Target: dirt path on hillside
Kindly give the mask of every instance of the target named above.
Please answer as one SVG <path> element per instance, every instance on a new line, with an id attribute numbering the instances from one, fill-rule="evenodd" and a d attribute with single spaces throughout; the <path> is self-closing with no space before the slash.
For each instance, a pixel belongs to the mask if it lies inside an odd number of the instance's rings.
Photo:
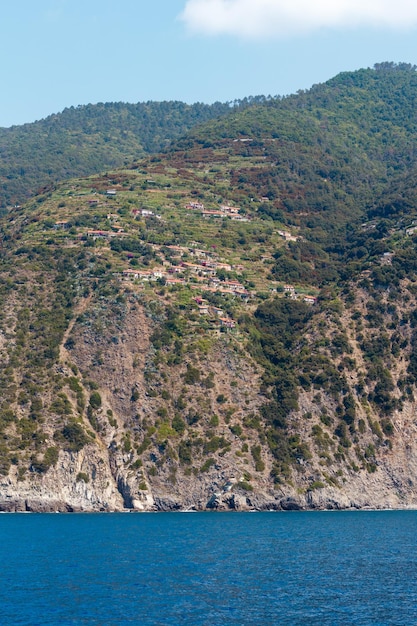
<path id="1" fill-rule="evenodd" d="M 79 316 L 84 313 L 87 309 L 92 299 L 91 293 L 87 298 L 83 298 L 75 308 L 74 311 L 73 316 L 69 324 L 67 329 L 64 334 L 60 347 L 59 354 L 59 358 L 62 363 L 67 360 L 71 360 L 70 355 L 68 351 L 65 347 L 65 343 L 66 343 Z"/>

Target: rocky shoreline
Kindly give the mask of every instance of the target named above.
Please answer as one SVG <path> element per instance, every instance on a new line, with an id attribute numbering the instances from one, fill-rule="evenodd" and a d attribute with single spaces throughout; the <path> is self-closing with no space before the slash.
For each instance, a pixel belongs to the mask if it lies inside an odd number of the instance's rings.
<path id="1" fill-rule="evenodd" d="M 249 497 L 235 494 L 225 497 L 219 494 L 214 494 L 205 504 L 199 503 L 191 504 L 171 497 L 155 497 L 152 503 L 147 506 L 129 508 L 113 506 L 106 503 L 93 505 L 80 502 L 69 502 L 52 498 L 37 498 L 1 497 L 0 502 L 0 513 L 114 513 L 129 512 L 133 513 L 148 512 L 271 512 L 316 511 L 405 510 L 417 509 L 417 503 L 396 503 L 359 501 L 351 501 L 346 498 L 335 499 L 330 496 L 306 494 L 302 496 L 292 496 L 269 498 L 253 496 Z"/>

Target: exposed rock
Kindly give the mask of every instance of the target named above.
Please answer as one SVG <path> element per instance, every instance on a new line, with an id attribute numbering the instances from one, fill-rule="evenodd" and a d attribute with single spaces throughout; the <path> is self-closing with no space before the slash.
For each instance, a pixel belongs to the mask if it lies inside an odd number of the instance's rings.
<path id="1" fill-rule="evenodd" d="M 290 511 L 299 510 L 303 510 L 305 507 L 301 501 L 292 497 L 286 497 L 288 498 L 284 498 L 280 501 L 280 505 L 282 509 L 283 510 Z"/>

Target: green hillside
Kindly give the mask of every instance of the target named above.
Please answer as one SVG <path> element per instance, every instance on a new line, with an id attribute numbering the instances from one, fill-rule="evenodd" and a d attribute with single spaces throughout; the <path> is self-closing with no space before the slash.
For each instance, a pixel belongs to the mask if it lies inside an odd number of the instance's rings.
<path id="1" fill-rule="evenodd" d="M 416 103 L 417 75 L 412 65 L 378 64 L 377 69 L 341 74 L 326 83 L 282 100 L 273 100 L 220 120 L 214 121 L 191 133 L 179 144 L 185 148 L 196 146 L 226 148 L 230 153 L 237 153 L 250 161 L 251 156 L 264 157 L 265 166 L 257 169 L 242 167 L 234 174 L 233 184 L 243 193 L 267 197 L 271 202 L 262 210 L 274 219 L 285 219 L 290 223 L 311 230 L 317 221 L 318 238 L 323 227 L 337 227 L 360 215 L 367 202 L 371 203 L 378 193 L 384 193 L 391 180 L 408 171 L 415 161 L 415 134 L 417 130 Z"/>
<path id="2" fill-rule="evenodd" d="M 137 104 L 117 103 L 103 103 L 69 108 L 60 113 L 33 123 L 7 128 L 0 128 L 0 206 L 4 207 L 16 203 L 20 203 L 46 185 L 78 175 L 87 175 L 128 163 L 149 153 L 159 152 L 167 146 L 171 140 L 180 136 L 195 125 L 228 113 L 232 110 L 229 104 L 216 103 L 212 105 L 199 104 L 189 105 L 179 102 L 150 102 Z"/>
<path id="3" fill-rule="evenodd" d="M 258 103 L 194 130 L 161 154 L 148 157 L 120 169 L 58 184 L 2 217 L 0 350 L 2 394 L 0 405 L 0 470 L 9 480 L 18 503 L 32 489 L 54 493 L 52 483 L 60 484 L 64 507 L 118 508 L 117 498 L 106 491 L 112 484 L 127 509 L 218 508 L 322 508 L 415 506 L 413 485 L 417 475 L 414 415 L 417 379 L 417 214 L 414 161 L 416 73 L 412 66 L 382 64 L 374 69 L 345 74 L 288 99 Z M 0 489 L 0 503 L 11 491 Z"/>

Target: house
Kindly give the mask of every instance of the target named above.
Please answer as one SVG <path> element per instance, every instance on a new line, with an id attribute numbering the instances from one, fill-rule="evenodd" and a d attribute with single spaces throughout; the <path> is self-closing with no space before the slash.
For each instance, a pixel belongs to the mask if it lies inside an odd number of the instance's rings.
<path id="1" fill-rule="evenodd" d="M 204 211 L 204 204 L 197 202 L 190 202 L 186 204 L 185 208 L 188 209 Z"/>
<path id="2" fill-rule="evenodd" d="M 167 248 L 171 251 L 174 256 L 175 253 L 175 256 L 181 255 L 189 251 L 187 250 L 189 249 L 180 246 L 172 245 L 168 245 Z"/>
<path id="3" fill-rule="evenodd" d="M 236 323 L 233 319 L 225 317 L 221 317 L 219 320 L 221 326 L 226 328 L 231 329 L 235 328 L 236 324 Z"/>
<path id="4" fill-rule="evenodd" d="M 87 231 L 86 235 L 88 238 L 99 239 L 109 239 L 113 237 L 124 237 L 128 236 L 128 233 L 125 233 L 123 228 L 118 228 L 117 232 L 97 230 L 93 230 Z"/>
<path id="5" fill-rule="evenodd" d="M 166 280 L 166 285 L 181 285 L 185 284 L 185 280 L 181 278 L 167 277 Z"/>
<path id="6" fill-rule="evenodd" d="M 87 231 L 86 236 L 95 239 L 107 239 L 113 236 L 114 233 L 113 233 L 109 231 L 95 230 L 90 230 L 92 231 Z"/>
<path id="7" fill-rule="evenodd" d="M 234 292 L 239 293 L 245 293 L 246 291 L 245 287 L 240 283 L 238 281 L 232 280 L 230 281 L 225 281 L 224 285 L 228 288 L 233 290 Z"/>
<path id="8" fill-rule="evenodd" d="M 317 297 L 312 296 L 308 295 L 305 295 L 302 300 L 308 304 L 314 305 L 317 301 Z"/>
<path id="9" fill-rule="evenodd" d="M 210 265 L 216 269 L 219 270 L 230 271 L 232 270 L 232 266 L 230 264 L 226 263 L 218 263 L 214 262 Z"/>
<path id="10" fill-rule="evenodd" d="M 189 251 L 190 254 L 197 257 L 198 258 L 200 257 L 205 258 L 209 258 L 210 256 L 210 255 L 207 251 L 199 249 L 192 249 L 193 248 L 189 249 Z"/>
<path id="11" fill-rule="evenodd" d="M 224 213 L 221 211 L 215 211 L 203 210 L 202 213 L 203 217 L 210 218 L 222 218 L 224 217 Z"/>
<path id="12" fill-rule="evenodd" d="M 251 218 L 245 216 L 239 215 L 232 215 L 231 218 L 232 221 L 249 222 L 251 221 Z"/>
<path id="13" fill-rule="evenodd" d="M 230 215 L 235 214 L 235 215 L 239 214 L 240 210 L 241 209 L 237 207 L 233 207 L 226 205 L 221 205 L 220 208 L 221 211 Z"/>
<path id="14" fill-rule="evenodd" d="M 54 226 L 54 229 L 57 230 L 64 230 L 69 228 L 70 226 L 70 224 L 68 220 L 60 220 L 62 221 L 57 221 Z"/>
<path id="15" fill-rule="evenodd" d="M 138 273 L 138 278 L 142 280 L 143 281 L 149 281 L 153 279 L 152 274 L 152 272 L 148 270 L 139 270 Z"/>
<path id="16" fill-rule="evenodd" d="M 380 259 L 382 265 L 391 265 L 393 256 L 394 256 L 392 252 L 385 252 Z"/>
<path id="17" fill-rule="evenodd" d="M 285 241 L 297 241 L 298 239 L 298 237 L 294 236 L 289 232 L 288 231 L 284 231 L 278 230 L 277 233 L 285 239 Z"/>
<path id="18" fill-rule="evenodd" d="M 124 269 L 122 274 L 124 279 L 127 280 L 134 280 L 139 278 L 139 270 L 130 269 L 126 269 L 125 271 Z"/>
<path id="19" fill-rule="evenodd" d="M 184 269 L 189 270 L 193 273 L 197 273 L 201 272 L 206 274 L 208 273 L 206 268 L 201 265 L 191 263 L 187 262 L 182 262 L 181 265 Z"/>
<path id="20" fill-rule="evenodd" d="M 168 271 L 169 274 L 178 274 L 183 273 L 184 269 L 183 267 L 170 265 Z"/>
<path id="21" fill-rule="evenodd" d="M 284 285 L 284 293 L 295 294 L 295 287 L 291 285 Z"/>

